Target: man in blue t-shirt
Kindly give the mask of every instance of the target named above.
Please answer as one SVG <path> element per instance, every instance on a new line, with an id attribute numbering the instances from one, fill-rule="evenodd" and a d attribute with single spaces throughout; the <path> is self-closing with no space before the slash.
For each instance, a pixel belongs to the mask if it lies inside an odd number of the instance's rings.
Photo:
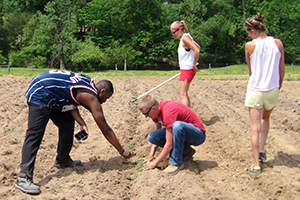
<path id="1" fill-rule="evenodd" d="M 72 72 L 56 70 L 50 70 L 39 75 L 33 78 L 25 95 L 29 107 L 28 126 L 25 139 L 22 150 L 22 161 L 20 165 L 21 170 L 15 187 L 28 194 L 38 194 L 41 192 L 39 187 L 33 183 L 33 173 L 36 156 L 43 137 L 47 123 L 50 118 L 59 129 L 59 137 L 55 167 L 60 168 L 82 166 L 81 160 L 72 160 L 69 154 L 72 149 L 75 120 L 79 123 L 80 127 L 88 134 L 88 130 L 85 122 L 79 112 L 77 106 L 82 105 L 90 111 L 95 121 L 105 137 L 118 151 L 125 159 L 130 158 L 131 153 L 123 148 L 119 142 L 114 132 L 106 122 L 101 104 L 111 97 L 113 93 L 113 86 L 111 82 L 107 80 L 102 80 L 96 83 L 88 76 L 81 74 Z"/>

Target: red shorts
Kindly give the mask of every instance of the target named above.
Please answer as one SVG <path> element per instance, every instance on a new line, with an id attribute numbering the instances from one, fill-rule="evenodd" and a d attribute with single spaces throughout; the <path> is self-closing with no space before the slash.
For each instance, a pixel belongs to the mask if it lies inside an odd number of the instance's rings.
<path id="1" fill-rule="evenodd" d="M 178 80 L 183 81 L 187 80 L 188 84 L 189 82 L 190 84 L 193 79 L 196 73 L 197 72 L 193 69 L 188 69 L 190 70 L 180 70 L 180 79 Z"/>

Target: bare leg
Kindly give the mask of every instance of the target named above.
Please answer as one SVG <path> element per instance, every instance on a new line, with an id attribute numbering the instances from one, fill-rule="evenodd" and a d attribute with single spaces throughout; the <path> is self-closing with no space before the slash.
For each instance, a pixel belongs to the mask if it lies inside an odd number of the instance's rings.
<path id="1" fill-rule="evenodd" d="M 270 110 L 268 110 L 264 109 L 263 112 L 262 116 L 261 133 L 261 143 L 260 150 L 266 150 L 264 149 L 266 140 L 268 135 L 269 129 L 269 118 L 274 108 L 274 107 Z"/>
<path id="2" fill-rule="evenodd" d="M 190 106 L 190 100 L 188 94 L 188 90 L 190 85 L 187 81 L 187 80 L 183 81 L 180 81 L 180 95 L 182 103 L 188 106 L 189 108 Z"/>
<path id="3" fill-rule="evenodd" d="M 254 165 L 255 167 L 259 166 L 259 137 L 261 130 L 261 121 L 263 110 L 263 108 L 259 109 L 249 108 L 250 121 L 251 125 L 251 142 L 253 154 L 254 160 Z"/>

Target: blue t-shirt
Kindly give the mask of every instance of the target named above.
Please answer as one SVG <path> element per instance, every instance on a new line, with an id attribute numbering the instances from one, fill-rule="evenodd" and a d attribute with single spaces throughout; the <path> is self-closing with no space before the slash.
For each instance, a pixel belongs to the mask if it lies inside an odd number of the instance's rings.
<path id="1" fill-rule="evenodd" d="M 74 109 L 80 104 L 75 98 L 73 89 L 80 89 L 78 88 L 86 89 L 92 92 L 93 94 L 98 95 L 98 92 L 96 88 L 92 79 L 88 76 L 77 73 L 65 71 L 55 70 L 50 70 L 39 75 L 33 78 L 25 95 L 27 101 L 31 103 L 36 105 L 45 106 L 51 109 L 55 109 L 61 112 L 69 111 Z"/>

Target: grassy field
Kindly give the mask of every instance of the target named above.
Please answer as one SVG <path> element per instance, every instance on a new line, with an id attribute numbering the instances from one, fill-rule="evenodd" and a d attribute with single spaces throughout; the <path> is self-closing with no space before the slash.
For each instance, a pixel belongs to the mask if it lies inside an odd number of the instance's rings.
<path id="1" fill-rule="evenodd" d="M 96 77 L 119 76 L 164 76 L 162 75 L 171 76 L 179 73 L 179 70 L 166 71 L 142 70 L 139 71 L 135 70 L 121 71 L 123 70 L 114 71 L 116 70 L 103 70 L 105 71 L 93 72 L 86 72 L 88 73 L 82 72 L 82 73 L 94 78 Z M 205 69 L 201 69 L 200 72 L 197 72 L 197 75 L 203 75 L 203 78 L 205 78 L 205 75 L 221 75 L 216 77 L 207 76 L 211 79 L 231 79 L 227 77 L 222 77 L 222 75 L 248 75 L 248 69 L 247 65 L 243 64 L 244 65 L 235 65 L 219 68 Z M 27 76 L 35 76 L 43 72 L 50 70 L 50 68 L 10 68 L 9 72 L 8 68 L 0 68 L 0 76 L 6 75 Z M 300 65 L 293 66 L 291 65 L 286 65 L 286 71 L 285 80 L 295 80 L 300 81 Z M 244 77 L 245 80 L 249 77 Z"/>

